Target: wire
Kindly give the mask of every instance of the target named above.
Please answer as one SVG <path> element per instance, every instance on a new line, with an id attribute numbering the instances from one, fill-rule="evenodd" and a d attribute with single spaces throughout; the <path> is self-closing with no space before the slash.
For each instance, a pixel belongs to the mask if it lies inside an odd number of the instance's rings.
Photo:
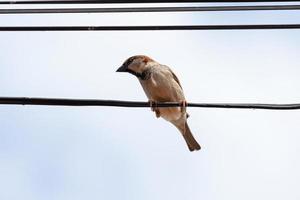
<path id="1" fill-rule="evenodd" d="M 17 1 L 13 0 L 11 1 L 0 1 L 0 4 L 105 4 L 126 3 L 237 3 L 258 2 L 267 2 L 265 3 L 274 2 L 299 2 L 299 0 L 244 0 L 246 1 L 240 0 L 183 0 L 132 0 L 29 0 Z"/>
<path id="2" fill-rule="evenodd" d="M 55 13 L 111 13 L 134 12 L 186 12 L 209 11 L 252 11 L 275 10 L 300 10 L 300 5 L 271 5 L 269 6 L 215 6 L 205 7 L 201 6 L 187 7 L 145 7 L 111 8 L 63 8 L 41 9 L 0 9 L 0 14 L 32 14 Z"/>
<path id="3" fill-rule="evenodd" d="M 11 105 L 34 105 L 57 106 L 103 106 L 126 107 L 151 107 L 149 102 L 131 101 L 109 100 L 102 100 L 80 99 L 70 99 L 38 98 L 16 97 L 0 97 L 0 104 Z M 191 107 L 214 108 L 227 108 L 250 109 L 261 109 L 282 110 L 291 110 L 300 109 L 300 104 L 260 104 L 238 103 L 187 103 L 186 106 Z M 182 107 L 182 102 L 166 102 L 162 103 L 160 102 L 155 103 L 155 107 Z"/>
<path id="4" fill-rule="evenodd" d="M 38 0 L 34 1 L 28 0 L 24 0 L 26 1 L 1 1 L 0 4 L 107 4 L 134 3 L 238 3 L 259 2 L 263 2 L 267 3 L 274 2 L 299 2 L 299 0 L 244 0 L 246 1 L 240 0 L 184 0 L 186 1 L 178 0 L 127 0 L 44 0 L 40 1 Z"/>
<path id="5" fill-rule="evenodd" d="M 266 29 L 300 29 L 300 24 L 261 24 L 259 25 L 182 25 L 176 26 L 178 25 L 162 26 L 5 26 L 0 27 L 0 31 L 151 31 L 158 30 L 156 31 L 163 30 L 243 30 Z"/>

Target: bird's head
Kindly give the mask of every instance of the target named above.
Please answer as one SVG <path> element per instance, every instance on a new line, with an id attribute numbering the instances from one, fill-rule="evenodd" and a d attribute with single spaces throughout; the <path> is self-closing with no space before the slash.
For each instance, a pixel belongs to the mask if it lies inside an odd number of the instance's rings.
<path id="1" fill-rule="evenodd" d="M 138 77 L 138 78 L 142 78 L 143 77 L 143 73 L 147 70 L 148 66 L 147 65 L 148 63 L 154 61 L 154 60 L 147 56 L 143 55 L 137 55 L 129 58 L 123 63 L 121 67 L 118 68 L 116 72 L 127 72 L 132 74 Z"/>

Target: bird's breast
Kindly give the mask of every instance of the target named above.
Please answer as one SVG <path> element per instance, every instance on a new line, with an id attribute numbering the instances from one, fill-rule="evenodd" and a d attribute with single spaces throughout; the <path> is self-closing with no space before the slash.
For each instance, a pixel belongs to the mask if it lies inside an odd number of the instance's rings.
<path id="1" fill-rule="evenodd" d="M 150 100 L 158 102 L 179 102 L 184 100 L 184 95 L 183 97 L 182 89 L 174 83 L 173 84 L 172 80 L 168 80 L 166 77 L 160 76 L 152 76 L 150 79 L 146 80 L 140 80 L 140 82 L 146 95 L 148 98 Z M 174 121 L 179 119 L 182 115 L 181 108 L 175 107 L 171 107 L 173 108 L 159 108 L 160 116 L 167 120 L 168 121 Z"/>

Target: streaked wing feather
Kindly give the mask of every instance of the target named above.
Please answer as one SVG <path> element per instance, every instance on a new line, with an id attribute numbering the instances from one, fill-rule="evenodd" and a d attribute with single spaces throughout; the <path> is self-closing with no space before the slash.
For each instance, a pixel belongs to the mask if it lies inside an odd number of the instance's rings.
<path id="1" fill-rule="evenodd" d="M 182 89 L 182 87 L 178 78 L 172 70 L 168 67 L 167 66 L 168 71 L 172 74 L 174 80 L 177 82 L 181 89 Z"/>

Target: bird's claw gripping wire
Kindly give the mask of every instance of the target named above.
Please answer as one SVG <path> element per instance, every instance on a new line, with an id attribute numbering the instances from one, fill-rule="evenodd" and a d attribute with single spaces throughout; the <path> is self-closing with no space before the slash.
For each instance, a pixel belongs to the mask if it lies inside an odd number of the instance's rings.
<path id="1" fill-rule="evenodd" d="M 151 108 L 152 111 L 155 112 L 157 118 L 161 117 L 160 116 L 160 112 L 158 108 L 157 107 L 157 102 L 152 100 L 149 100 L 149 104 Z"/>
<path id="2" fill-rule="evenodd" d="M 181 108 L 181 111 L 185 111 L 187 106 L 187 102 L 188 101 L 184 100 L 183 101 L 182 100 L 180 104 Z"/>
<path id="3" fill-rule="evenodd" d="M 149 100 L 149 104 L 150 106 L 152 111 L 155 112 L 155 111 L 157 107 L 157 102 L 152 100 Z"/>

